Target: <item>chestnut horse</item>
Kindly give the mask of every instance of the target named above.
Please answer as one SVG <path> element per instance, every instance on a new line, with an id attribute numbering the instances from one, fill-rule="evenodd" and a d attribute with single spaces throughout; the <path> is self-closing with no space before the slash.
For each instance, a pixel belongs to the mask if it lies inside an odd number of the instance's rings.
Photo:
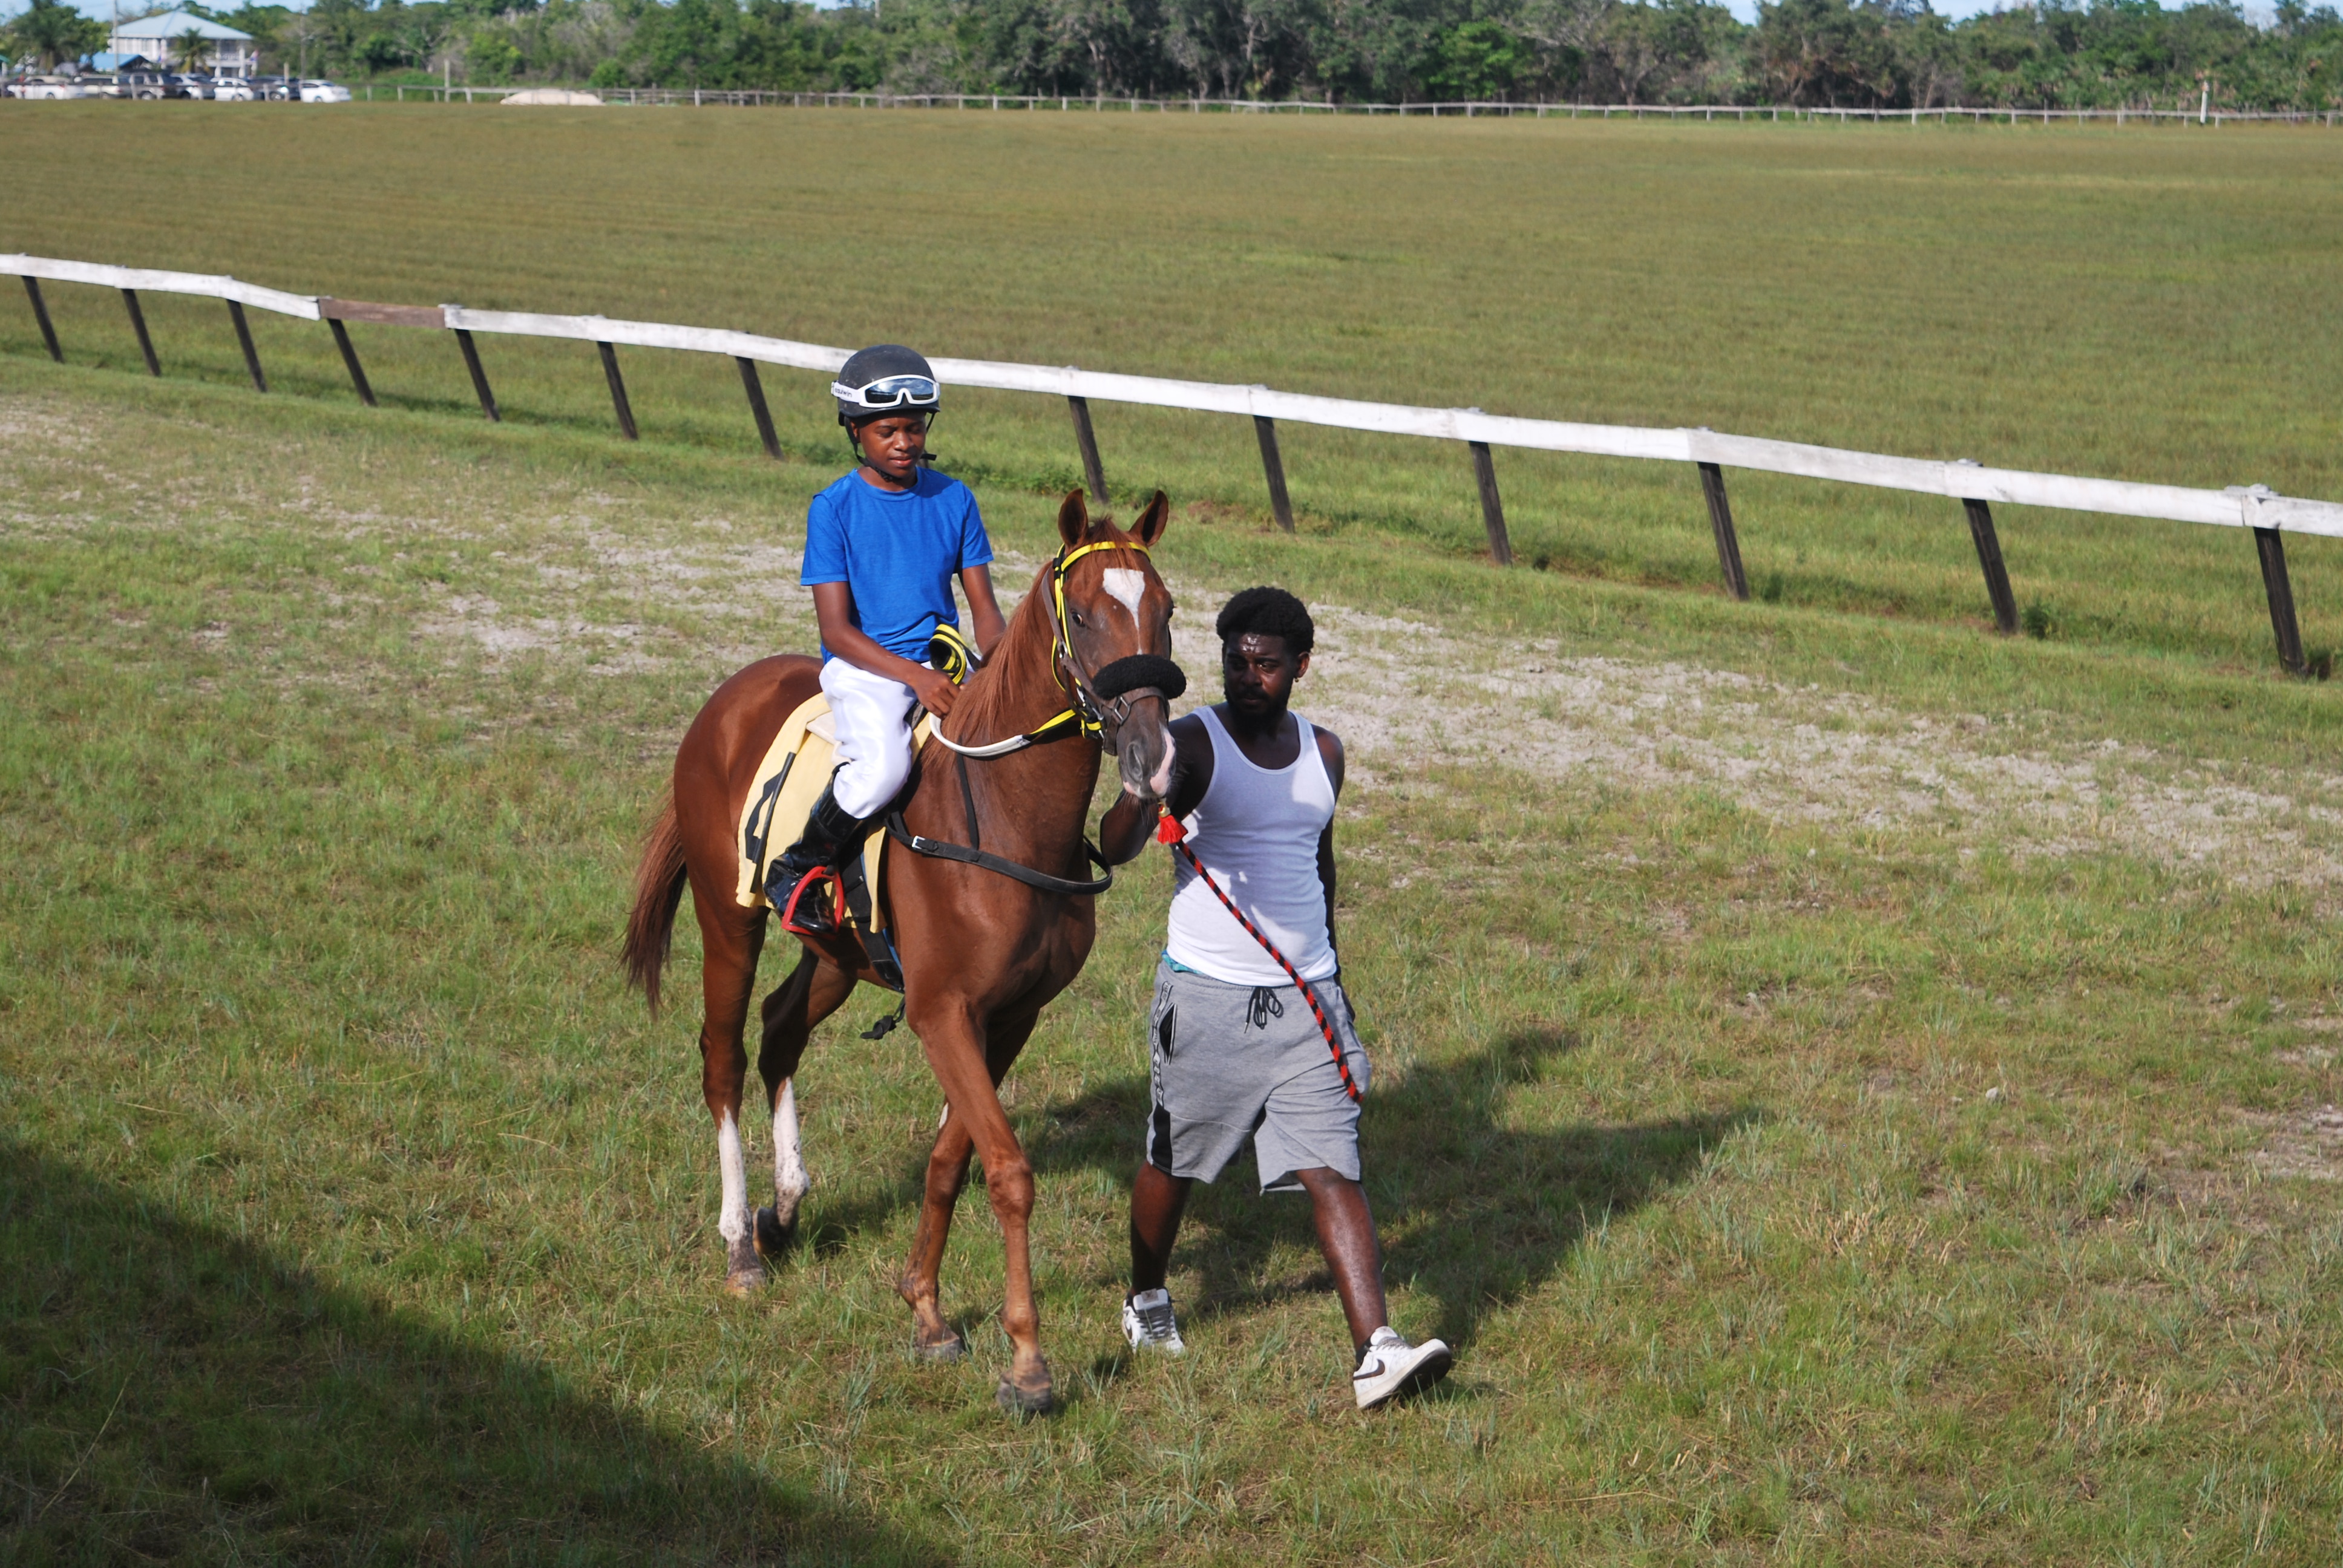
<path id="1" fill-rule="evenodd" d="M 1068 495 L 1057 520 L 1064 548 L 1039 575 L 988 660 L 969 679 L 940 732 L 970 749 L 1031 735 L 1036 743 L 976 760 L 934 743 L 920 751 L 900 805 L 900 825 L 928 849 L 891 844 L 884 894 L 901 965 L 905 1012 L 947 1101 L 929 1163 L 915 1242 L 897 1288 L 915 1316 L 915 1350 L 932 1359 L 955 1359 L 965 1347 L 938 1308 L 938 1281 L 951 1215 L 974 1152 L 982 1154 L 989 1199 L 1003 1232 L 1006 1269 L 1002 1324 L 1015 1354 L 998 1397 L 1012 1411 L 1039 1412 L 1051 1403 L 1051 1372 L 1041 1352 L 1028 1243 L 1034 1178 L 996 1093 L 1045 1006 L 1079 974 L 1095 938 L 1092 897 L 1067 890 L 1089 876 L 1084 829 L 1104 746 L 1115 751 L 1124 789 L 1158 799 L 1170 782 L 1169 702 L 1181 682 L 1169 662 L 1172 598 L 1146 553 L 1164 534 L 1169 507 L 1160 491 L 1128 533 L 1090 515 L 1080 490 Z M 763 1279 L 759 1255 L 785 1243 L 808 1181 L 799 1158 L 793 1080 L 811 1030 L 878 972 L 852 933 L 807 940 L 793 972 L 763 1000 L 759 1065 L 775 1130 L 776 1204 L 749 1217 L 739 1118 L 746 1065 L 743 1035 L 767 916 L 735 901 L 742 808 L 754 774 L 787 716 L 818 689 L 819 661 L 791 655 L 758 661 L 723 683 L 699 714 L 679 746 L 670 800 L 650 830 L 639 872 L 623 960 L 654 1010 L 682 887 L 691 890 L 704 950 L 703 1095 L 715 1123 L 721 1164 L 728 1288 L 742 1292 Z M 936 846 L 978 848 L 1007 870 L 931 854 Z M 1085 731 L 1067 712 L 1096 721 Z"/>

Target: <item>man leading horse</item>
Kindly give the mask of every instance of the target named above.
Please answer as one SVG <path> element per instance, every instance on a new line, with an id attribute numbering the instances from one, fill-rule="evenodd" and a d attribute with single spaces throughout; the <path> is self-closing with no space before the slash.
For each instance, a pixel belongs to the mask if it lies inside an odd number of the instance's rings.
<path id="1" fill-rule="evenodd" d="M 1225 701 L 1173 721 L 1174 778 L 1164 801 L 1128 789 L 1101 824 L 1101 853 L 1118 864 L 1137 856 L 1152 828 L 1173 849 L 1176 876 L 1150 1020 L 1151 1114 L 1131 1206 L 1131 1287 L 1122 1318 L 1133 1348 L 1177 1355 L 1185 1350 L 1166 1282 L 1173 1243 L 1192 1184 L 1214 1180 L 1250 1138 L 1262 1192 L 1304 1191 L 1353 1342 L 1353 1391 L 1359 1408 L 1371 1410 L 1435 1382 L 1449 1372 L 1453 1354 L 1440 1339 L 1413 1345 L 1388 1324 L 1379 1242 L 1363 1186 L 1357 1130 L 1370 1065 L 1356 1034 L 1335 944 L 1334 813 L 1345 770 L 1341 739 L 1289 709 L 1294 685 L 1309 671 L 1315 627 L 1303 603 L 1282 588 L 1258 587 L 1235 595 L 1218 616 Z"/>

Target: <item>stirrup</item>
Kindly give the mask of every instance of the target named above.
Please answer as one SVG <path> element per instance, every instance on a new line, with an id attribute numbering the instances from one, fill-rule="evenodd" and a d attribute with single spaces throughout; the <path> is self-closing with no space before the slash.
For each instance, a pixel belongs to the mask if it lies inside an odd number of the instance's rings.
<path id="1" fill-rule="evenodd" d="M 836 869 L 823 863 L 808 870 L 789 893 L 782 908 L 781 923 L 784 930 L 799 936 L 821 937 L 834 935 L 844 928 L 846 915 L 842 884 Z"/>

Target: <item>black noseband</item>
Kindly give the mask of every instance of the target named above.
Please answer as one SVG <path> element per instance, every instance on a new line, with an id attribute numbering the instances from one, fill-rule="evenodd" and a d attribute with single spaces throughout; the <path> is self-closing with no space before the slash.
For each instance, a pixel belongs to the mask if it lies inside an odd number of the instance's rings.
<path id="1" fill-rule="evenodd" d="M 1180 697 L 1186 689 L 1187 681 L 1183 671 L 1171 659 L 1160 655 L 1145 654 L 1124 657 L 1103 667 L 1090 683 L 1100 699 L 1111 702 L 1135 689 L 1151 689 L 1160 691 L 1167 700 Z"/>

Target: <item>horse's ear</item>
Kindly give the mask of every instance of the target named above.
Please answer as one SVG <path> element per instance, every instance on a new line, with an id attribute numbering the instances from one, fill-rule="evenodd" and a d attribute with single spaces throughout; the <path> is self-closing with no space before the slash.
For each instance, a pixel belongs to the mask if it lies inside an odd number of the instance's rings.
<path id="1" fill-rule="evenodd" d="M 1168 527 L 1169 516 L 1168 499 L 1164 492 L 1159 488 L 1145 509 L 1133 524 L 1130 531 L 1144 545 L 1151 548 L 1161 538 Z"/>
<path id="2" fill-rule="evenodd" d="M 1083 541 L 1090 528 L 1090 518 L 1083 490 L 1077 488 L 1069 492 L 1062 502 L 1058 518 L 1058 529 L 1064 546 L 1071 550 Z"/>

